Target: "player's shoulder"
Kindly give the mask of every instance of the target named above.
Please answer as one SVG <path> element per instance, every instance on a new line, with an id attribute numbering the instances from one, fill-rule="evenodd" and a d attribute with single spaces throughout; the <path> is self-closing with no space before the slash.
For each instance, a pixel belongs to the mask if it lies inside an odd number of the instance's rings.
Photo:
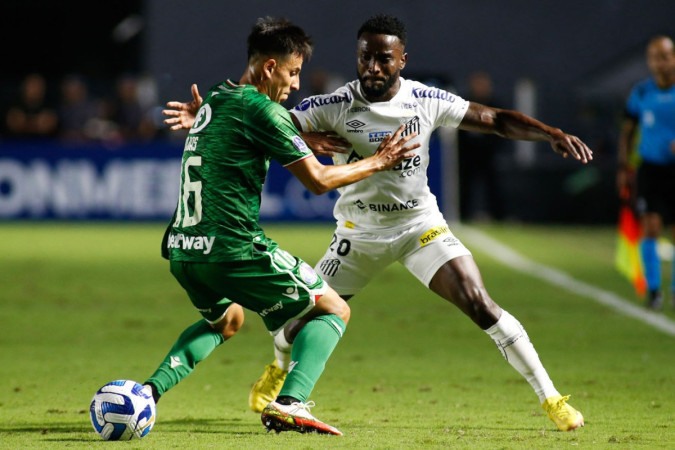
<path id="1" fill-rule="evenodd" d="M 443 87 L 439 87 L 426 84 L 419 81 L 401 78 L 401 88 L 409 92 L 410 96 L 422 102 L 428 101 L 437 102 L 454 102 L 461 99 L 460 96 Z"/>
<path id="2" fill-rule="evenodd" d="M 311 96 L 304 99 L 291 110 L 298 112 L 306 112 L 314 109 L 331 108 L 339 108 L 348 107 L 354 102 L 355 90 L 354 82 L 350 82 L 330 93 Z"/>
<path id="3" fill-rule="evenodd" d="M 632 95 L 642 98 L 651 92 L 659 89 L 655 81 L 652 77 L 648 77 L 641 80 L 636 83 L 633 87 L 632 92 L 631 90 Z"/>

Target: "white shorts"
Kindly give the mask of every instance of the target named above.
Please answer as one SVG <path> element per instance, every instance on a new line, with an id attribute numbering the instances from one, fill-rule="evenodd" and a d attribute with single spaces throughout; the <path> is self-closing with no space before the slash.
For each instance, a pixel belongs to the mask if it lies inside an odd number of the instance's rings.
<path id="1" fill-rule="evenodd" d="M 460 256 L 471 255 L 470 251 L 453 235 L 442 215 L 438 214 L 408 228 L 391 232 L 384 231 L 375 233 L 352 229 L 344 225 L 338 225 L 326 252 L 314 268 L 340 296 L 351 296 L 357 294 L 376 275 L 395 261 L 399 261 L 421 282 L 428 287 L 432 278 L 441 266 L 450 260 Z"/>

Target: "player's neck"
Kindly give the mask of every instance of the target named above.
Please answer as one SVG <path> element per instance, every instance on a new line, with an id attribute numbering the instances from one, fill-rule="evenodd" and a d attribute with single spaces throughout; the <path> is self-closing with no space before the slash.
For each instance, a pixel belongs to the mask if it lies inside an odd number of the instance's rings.
<path id="1" fill-rule="evenodd" d="M 668 89 L 675 85 L 675 73 L 671 74 L 664 74 L 655 76 L 654 78 L 657 85 L 660 89 Z"/>

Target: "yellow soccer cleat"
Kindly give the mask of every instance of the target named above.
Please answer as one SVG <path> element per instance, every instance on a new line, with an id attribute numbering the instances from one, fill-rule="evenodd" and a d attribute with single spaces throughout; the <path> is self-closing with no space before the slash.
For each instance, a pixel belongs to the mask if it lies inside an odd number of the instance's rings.
<path id="1" fill-rule="evenodd" d="M 567 403 L 567 401 L 570 397 L 569 395 L 563 396 L 558 395 L 546 399 L 542 404 L 543 409 L 547 412 L 548 417 L 554 422 L 560 431 L 571 431 L 584 426 L 584 419 L 581 413 Z"/>
<path id="2" fill-rule="evenodd" d="M 254 384 L 251 389 L 249 396 L 249 406 L 251 410 L 257 413 L 261 413 L 265 407 L 276 399 L 286 378 L 288 372 L 280 368 L 275 360 L 272 364 L 267 365 L 263 374 Z"/>

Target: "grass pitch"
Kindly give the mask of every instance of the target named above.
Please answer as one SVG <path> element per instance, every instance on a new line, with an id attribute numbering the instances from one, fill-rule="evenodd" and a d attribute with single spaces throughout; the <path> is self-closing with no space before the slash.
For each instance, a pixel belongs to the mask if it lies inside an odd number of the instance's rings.
<path id="1" fill-rule="evenodd" d="M 250 313 L 240 333 L 215 351 L 191 376 L 161 399 L 155 429 L 145 439 L 128 443 L 124 448 L 472 448 L 500 449 L 587 448 L 633 449 L 675 448 L 675 338 L 582 297 L 512 270 L 473 250 L 491 296 L 523 323 L 558 389 L 586 416 L 586 428 L 562 434 L 547 420 L 528 384 L 504 361 L 491 340 L 457 310 L 431 294 L 400 266 L 392 266 L 350 302 L 353 314 L 348 330 L 311 397 L 317 404 L 314 414 L 345 432 L 342 438 L 284 433 L 266 434 L 257 415 L 246 409 L 249 387 L 272 357 L 271 341 L 257 316 Z M 142 381 L 153 371 L 182 329 L 199 318 L 158 253 L 164 224 L 0 224 L 3 242 L 0 264 L 0 448 L 85 448 L 120 445 L 101 441 L 89 424 L 88 405 L 95 390 L 106 382 L 120 377 Z M 482 230 L 532 259 L 564 271 L 577 278 L 636 301 L 628 284 L 613 268 L 614 230 L 609 228 L 526 227 L 492 226 Z M 265 227 L 284 248 L 314 263 L 329 243 L 331 226 Z"/>

